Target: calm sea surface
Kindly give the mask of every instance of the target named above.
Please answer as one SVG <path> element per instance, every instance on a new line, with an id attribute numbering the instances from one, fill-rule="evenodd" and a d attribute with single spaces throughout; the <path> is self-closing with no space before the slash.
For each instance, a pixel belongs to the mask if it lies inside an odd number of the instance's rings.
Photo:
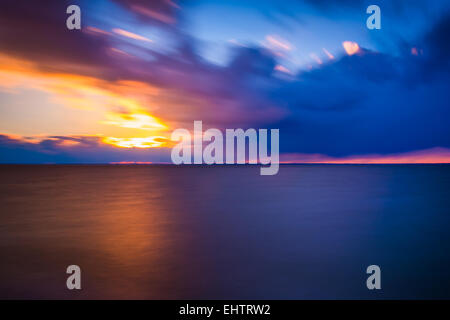
<path id="1" fill-rule="evenodd" d="M 259 176 L 259 167 L 243 166 L 187 167 L 183 166 L 0 166 L 0 298 L 42 298 L 209 299 L 398 298 L 450 298 L 450 165 L 304 165 L 282 166 L 277 176 Z M 80 265 L 82 272 L 82 291 L 66 290 L 66 267 L 73 264 Z M 374 292 L 366 288 L 366 267 L 372 264 L 380 265 L 382 290 Z"/>

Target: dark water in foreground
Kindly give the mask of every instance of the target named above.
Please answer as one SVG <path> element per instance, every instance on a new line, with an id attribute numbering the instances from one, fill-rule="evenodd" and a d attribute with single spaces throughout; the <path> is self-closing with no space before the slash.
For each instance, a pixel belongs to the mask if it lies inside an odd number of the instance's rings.
<path id="1" fill-rule="evenodd" d="M 179 298 L 240 299 L 363 298 L 450 298 L 450 165 L 300 165 L 282 166 L 277 176 L 259 176 L 259 167 L 91 166 L 0 166 L 0 298 L 130 298 L 171 299 Z M 66 290 L 66 267 L 73 263 L 82 268 L 82 291 Z M 366 267 L 372 264 L 380 265 L 382 291 L 369 291 L 366 287 Z"/>

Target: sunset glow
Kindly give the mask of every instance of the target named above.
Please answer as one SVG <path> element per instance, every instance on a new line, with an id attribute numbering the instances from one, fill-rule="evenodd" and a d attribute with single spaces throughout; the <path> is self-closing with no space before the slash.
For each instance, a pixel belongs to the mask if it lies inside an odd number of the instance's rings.
<path id="1" fill-rule="evenodd" d="M 166 138 L 157 136 L 152 137 L 142 138 L 123 138 L 107 137 L 102 140 L 104 143 L 112 145 L 117 147 L 124 148 L 155 148 L 164 146 Z"/>
<path id="2" fill-rule="evenodd" d="M 123 112 L 125 113 L 111 113 L 107 114 L 108 120 L 103 122 L 106 124 L 113 125 L 125 128 L 132 128 L 144 130 L 158 130 L 167 128 L 165 125 L 161 124 L 159 120 L 146 113 L 129 113 Z"/>

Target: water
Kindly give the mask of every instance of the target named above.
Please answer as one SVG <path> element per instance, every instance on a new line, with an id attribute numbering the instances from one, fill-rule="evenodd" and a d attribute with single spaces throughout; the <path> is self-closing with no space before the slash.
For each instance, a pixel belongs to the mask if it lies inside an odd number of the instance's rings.
<path id="1" fill-rule="evenodd" d="M 277 176 L 259 176 L 259 166 L 178 167 L 174 166 L 0 166 L 0 298 L 171 299 L 294 299 L 427 298 L 450 298 L 450 165 L 291 165 L 281 167 Z M 66 267 L 74 263 L 82 268 L 82 291 L 66 290 Z M 366 267 L 372 264 L 381 266 L 382 291 L 369 291 L 366 287 Z"/>

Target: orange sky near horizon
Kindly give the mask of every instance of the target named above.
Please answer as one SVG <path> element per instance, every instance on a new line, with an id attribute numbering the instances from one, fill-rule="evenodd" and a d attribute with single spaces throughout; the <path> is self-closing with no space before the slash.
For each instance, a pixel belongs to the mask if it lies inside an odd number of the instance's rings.
<path id="1" fill-rule="evenodd" d="M 168 139 L 168 125 L 148 111 L 156 102 L 158 98 L 158 89 L 144 82 L 130 81 L 107 81 L 92 77 L 69 73 L 56 73 L 40 71 L 38 66 L 31 62 L 9 57 L 0 53 L 0 91 L 10 97 L 11 103 L 15 105 L 15 110 L 3 103 L 2 117 L 0 123 L 3 133 L 15 135 L 49 136 L 54 135 L 75 135 L 98 136 L 104 137 L 103 142 L 119 147 L 158 147 L 163 146 L 165 142 L 153 143 L 143 143 L 157 139 Z M 50 119 L 54 121 L 36 122 L 36 115 L 41 119 Z"/>

